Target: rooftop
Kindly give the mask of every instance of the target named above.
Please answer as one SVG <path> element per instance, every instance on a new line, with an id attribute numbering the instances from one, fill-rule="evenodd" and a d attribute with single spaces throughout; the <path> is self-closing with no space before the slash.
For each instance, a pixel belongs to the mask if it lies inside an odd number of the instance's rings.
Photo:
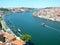
<path id="1" fill-rule="evenodd" d="M 4 43 L 0 43 L 0 45 L 7 45 Z"/>
<path id="2" fill-rule="evenodd" d="M 6 34 L 5 32 L 4 37 L 10 40 L 12 40 L 16 38 L 16 37 L 7 33 Z"/>
<path id="3" fill-rule="evenodd" d="M 10 42 L 14 45 L 21 45 L 25 44 L 25 42 L 21 40 L 17 40 Z"/>
<path id="4" fill-rule="evenodd" d="M 4 33 L 2 32 L 0 32 L 0 35 Z"/>
<path id="5" fill-rule="evenodd" d="M 6 39 L 10 40 L 10 43 L 14 45 L 24 45 L 25 43 L 25 41 L 21 40 L 22 39 L 18 40 L 17 41 L 16 37 L 6 32 L 2 33 L 4 32 L 0 32 L 0 34 L 3 34 L 3 37 L 8 38 Z M 1 42 L 0 45 L 7 45 L 5 43 Z"/>

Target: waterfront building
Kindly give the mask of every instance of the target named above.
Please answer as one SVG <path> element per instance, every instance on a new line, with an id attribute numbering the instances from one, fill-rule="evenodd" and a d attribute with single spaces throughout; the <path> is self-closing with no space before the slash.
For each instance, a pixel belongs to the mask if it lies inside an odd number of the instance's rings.
<path id="1" fill-rule="evenodd" d="M 5 37 L 3 37 L 3 32 L 0 32 L 0 41 L 5 42 Z"/>
<path id="2" fill-rule="evenodd" d="M 26 43 L 24 41 L 20 40 L 14 40 L 16 41 L 12 41 L 11 44 L 16 45 L 24 45 Z"/>
<path id="3" fill-rule="evenodd" d="M 7 45 L 4 43 L 0 43 L 0 45 Z"/>
<path id="4" fill-rule="evenodd" d="M 25 41 L 24 41 L 20 39 L 21 40 L 15 39 L 17 38 L 13 35 L 8 34 L 10 33 L 4 32 L 0 32 L 0 45 L 24 45 L 25 43 Z"/>
<path id="5" fill-rule="evenodd" d="M 45 8 L 35 13 L 36 16 L 42 18 L 49 19 L 55 21 L 60 21 L 60 7 L 53 7 L 51 8 Z"/>
<path id="6" fill-rule="evenodd" d="M 10 42 L 16 40 L 16 37 L 7 33 L 4 34 L 5 40 L 5 42 Z"/>

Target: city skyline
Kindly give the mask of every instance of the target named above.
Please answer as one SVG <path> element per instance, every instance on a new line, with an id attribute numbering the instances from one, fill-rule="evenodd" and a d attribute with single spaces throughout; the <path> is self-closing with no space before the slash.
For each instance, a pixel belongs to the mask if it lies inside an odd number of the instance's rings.
<path id="1" fill-rule="evenodd" d="M 39 0 L 0 0 L 0 7 L 8 8 L 12 8 L 21 7 L 26 7 L 35 8 L 39 8 L 52 7 L 60 7 L 60 0 L 43 0 L 45 1 Z"/>

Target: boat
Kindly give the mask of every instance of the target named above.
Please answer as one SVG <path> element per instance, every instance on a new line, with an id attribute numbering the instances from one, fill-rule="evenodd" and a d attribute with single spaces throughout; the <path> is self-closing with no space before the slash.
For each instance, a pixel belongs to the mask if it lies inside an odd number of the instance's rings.
<path id="1" fill-rule="evenodd" d="M 20 32 L 21 31 L 18 27 L 18 31 Z"/>
<path id="2" fill-rule="evenodd" d="M 43 26 L 47 25 L 45 23 L 41 23 L 42 27 Z"/>

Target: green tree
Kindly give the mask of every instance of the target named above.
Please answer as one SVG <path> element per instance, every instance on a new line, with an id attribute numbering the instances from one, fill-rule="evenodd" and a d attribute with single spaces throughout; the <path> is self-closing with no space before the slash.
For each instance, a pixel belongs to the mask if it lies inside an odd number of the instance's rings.
<path id="1" fill-rule="evenodd" d="M 1 22 L 0 21 L 0 31 L 2 28 Z"/>
<path id="2" fill-rule="evenodd" d="M 29 34 L 24 34 L 21 36 L 19 37 L 24 41 L 26 41 L 26 43 L 30 42 L 32 38 Z"/>

